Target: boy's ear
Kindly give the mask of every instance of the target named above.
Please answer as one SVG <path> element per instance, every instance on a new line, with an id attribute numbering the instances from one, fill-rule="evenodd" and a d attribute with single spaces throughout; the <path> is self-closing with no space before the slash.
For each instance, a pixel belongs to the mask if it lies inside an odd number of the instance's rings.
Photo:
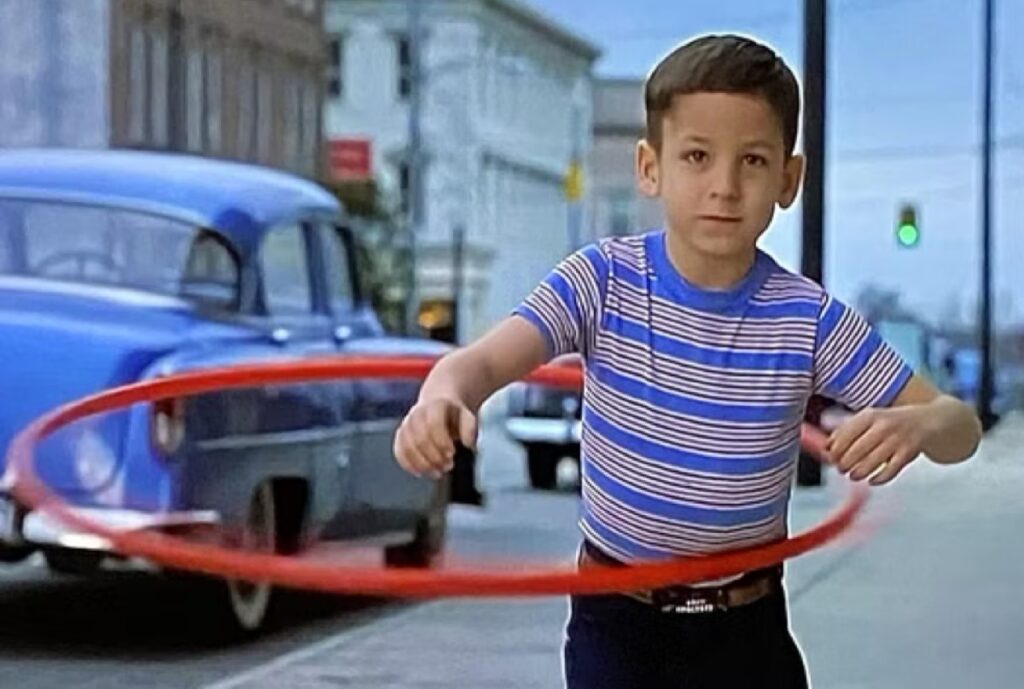
<path id="1" fill-rule="evenodd" d="M 790 207 L 796 199 L 800 186 L 802 180 L 805 167 L 805 159 L 803 155 L 796 154 L 789 157 L 784 166 L 783 174 L 784 178 L 783 186 L 778 199 L 778 203 L 781 208 L 786 209 Z"/>
<path id="2" fill-rule="evenodd" d="M 642 139 L 637 143 L 635 157 L 635 174 L 638 191 L 646 197 L 657 197 L 660 192 L 660 175 L 658 154 L 653 145 L 646 139 Z"/>

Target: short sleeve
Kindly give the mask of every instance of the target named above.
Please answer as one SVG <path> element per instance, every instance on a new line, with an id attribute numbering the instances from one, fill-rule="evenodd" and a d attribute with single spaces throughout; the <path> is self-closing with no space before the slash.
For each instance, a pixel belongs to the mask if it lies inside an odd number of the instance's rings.
<path id="1" fill-rule="evenodd" d="M 512 313 L 534 323 L 546 340 L 550 357 L 576 352 L 587 355 L 593 346 L 605 292 L 608 273 L 608 261 L 600 245 L 594 244 L 574 253 L 560 263 Z"/>
<path id="2" fill-rule="evenodd" d="M 848 306 L 826 294 L 823 298 L 818 320 L 814 364 L 814 380 L 815 392 L 857 410 L 869 407 L 884 407 L 890 405 L 913 374 L 912 370 L 867 321 Z"/>

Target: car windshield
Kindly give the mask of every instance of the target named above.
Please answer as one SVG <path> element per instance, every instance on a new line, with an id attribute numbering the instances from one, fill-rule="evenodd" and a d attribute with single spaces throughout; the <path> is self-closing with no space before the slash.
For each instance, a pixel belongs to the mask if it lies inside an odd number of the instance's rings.
<path id="1" fill-rule="evenodd" d="M 0 198 L 0 274 L 44 278 L 71 282 L 138 289 L 165 294 L 180 294 L 194 242 L 202 236 L 200 230 L 192 225 L 162 216 L 127 209 L 51 201 Z"/>

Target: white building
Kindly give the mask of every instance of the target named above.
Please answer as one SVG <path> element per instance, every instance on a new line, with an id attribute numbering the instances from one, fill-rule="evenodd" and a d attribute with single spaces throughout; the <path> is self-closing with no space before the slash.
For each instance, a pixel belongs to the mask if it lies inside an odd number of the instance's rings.
<path id="1" fill-rule="evenodd" d="M 594 237 L 632 234 L 660 227 L 663 223 L 663 214 L 659 201 L 642 196 L 637 190 L 634 161 L 637 143 L 645 134 L 645 121 L 642 80 L 626 79 L 600 79 L 594 83 L 593 128 L 593 143 L 589 164 L 592 182 L 589 203 Z"/>
<path id="2" fill-rule="evenodd" d="M 417 279 L 423 300 L 452 298 L 452 239 L 454 228 L 463 227 L 466 235 L 463 299 L 460 312 L 461 340 L 473 338 L 510 311 L 570 249 L 569 212 L 563 183 L 574 153 L 584 162 L 589 152 L 592 101 L 591 72 L 598 49 L 514 0 L 433 0 L 422 5 L 422 138 L 424 153 L 424 225 L 417 239 Z M 325 109 L 325 130 L 327 139 L 366 139 L 371 143 L 373 175 L 399 198 L 409 191 L 407 166 L 409 71 L 409 0 L 329 0 L 325 10 L 326 30 L 335 39 L 330 51 L 333 64 Z"/>

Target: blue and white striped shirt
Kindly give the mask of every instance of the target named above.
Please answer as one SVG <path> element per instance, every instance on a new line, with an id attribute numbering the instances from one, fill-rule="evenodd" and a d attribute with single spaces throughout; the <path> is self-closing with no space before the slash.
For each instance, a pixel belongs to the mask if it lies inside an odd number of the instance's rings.
<path id="1" fill-rule="evenodd" d="M 889 405 L 913 372 L 861 317 L 826 293 L 818 284 L 784 269 L 761 251 L 747 277 L 728 291 L 706 291 L 687 282 L 673 267 L 666 252 L 664 231 L 641 236 L 609 239 L 570 255 L 514 312 L 536 325 L 547 340 L 551 356 L 580 351 L 586 364 L 583 408 L 581 528 L 585 537 L 612 556 L 627 561 L 710 553 L 779 540 L 787 536 L 787 509 L 804 411 L 811 394 L 821 394 L 854 408 Z"/>

